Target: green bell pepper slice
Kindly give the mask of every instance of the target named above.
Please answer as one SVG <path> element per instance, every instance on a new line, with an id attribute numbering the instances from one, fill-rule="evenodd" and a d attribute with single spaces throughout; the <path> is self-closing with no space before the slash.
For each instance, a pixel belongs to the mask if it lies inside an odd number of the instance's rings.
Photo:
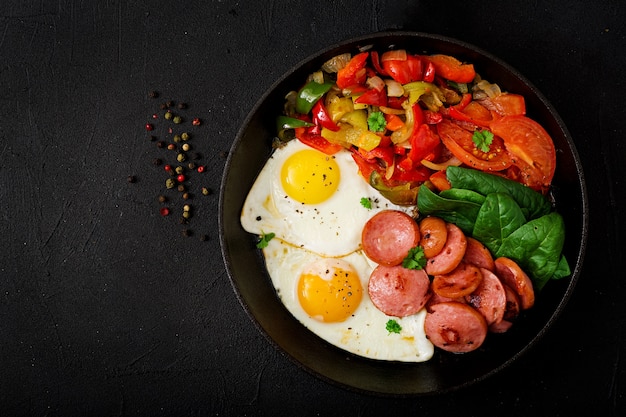
<path id="1" fill-rule="evenodd" d="M 315 81 L 309 81 L 299 92 L 296 101 L 296 111 L 301 114 L 308 114 L 312 109 L 316 102 L 330 90 L 334 84 L 329 82 L 326 82 L 321 84 Z"/>

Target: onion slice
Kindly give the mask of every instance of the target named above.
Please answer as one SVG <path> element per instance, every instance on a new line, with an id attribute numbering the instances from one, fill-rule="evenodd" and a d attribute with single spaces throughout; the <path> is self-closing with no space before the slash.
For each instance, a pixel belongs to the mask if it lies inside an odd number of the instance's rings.
<path id="1" fill-rule="evenodd" d="M 458 166 L 462 163 L 459 159 L 454 156 L 451 157 L 451 158 L 444 162 L 440 163 L 434 163 L 425 159 L 421 161 L 421 164 L 426 167 L 433 170 L 440 171 L 445 169 L 450 166 Z"/>

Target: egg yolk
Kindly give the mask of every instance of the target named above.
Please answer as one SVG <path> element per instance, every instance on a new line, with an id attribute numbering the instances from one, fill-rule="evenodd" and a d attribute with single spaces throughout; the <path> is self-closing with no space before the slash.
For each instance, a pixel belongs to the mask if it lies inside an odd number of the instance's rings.
<path id="1" fill-rule="evenodd" d="M 318 272 L 309 271 L 300 275 L 297 288 L 299 301 L 302 307 L 308 315 L 317 320 L 324 322 L 340 322 L 345 320 L 353 314 L 361 302 L 362 296 L 362 286 L 358 275 L 349 264 L 343 267 L 336 266 L 328 267 Z"/>
<path id="2" fill-rule="evenodd" d="M 288 196 L 299 202 L 307 204 L 315 204 L 320 203 L 326 200 L 336 191 L 340 178 L 340 171 L 337 163 L 332 156 L 327 155 L 314 149 L 298 151 L 286 159 L 281 169 L 281 183 Z"/>

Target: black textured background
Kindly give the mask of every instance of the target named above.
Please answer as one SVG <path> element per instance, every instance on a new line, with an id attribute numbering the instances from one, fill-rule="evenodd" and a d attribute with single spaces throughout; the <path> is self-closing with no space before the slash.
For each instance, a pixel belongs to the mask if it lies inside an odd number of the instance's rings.
<path id="1" fill-rule="evenodd" d="M 492 1 L 239 1 L 3 0 L 0 6 L 0 324 L 0 416 L 112 416 L 293 415 L 301 416 L 448 415 L 622 416 L 626 412 L 624 228 L 625 131 L 626 5 L 618 0 Z M 317 380 L 274 350 L 257 331 L 238 303 L 224 270 L 217 233 L 218 190 L 227 152 L 244 117 L 264 91 L 294 64 L 329 44 L 359 35 L 390 29 L 418 30 L 453 37 L 473 44 L 505 60 L 538 87 L 557 109 L 575 140 L 587 177 L 591 212 L 590 235 L 583 275 L 566 310 L 542 342 L 505 371 L 473 387 L 441 397 L 386 399 L 353 393 Z M 156 147 L 143 127 L 166 99 L 188 102 L 184 125 L 194 136 L 192 142 L 208 170 L 191 178 L 195 215 L 189 226 L 194 235 L 184 238 L 179 220 L 180 200 L 172 199 L 172 216 L 161 217 L 157 199 L 166 178 L 163 169 L 152 164 L 153 158 L 172 155 Z M 163 134 L 163 120 L 157 120 L 155 136 Z M 199 195 L 200 186 L 214 190 L 210 196 Z M 197 116 L 205 123 L 191 127 L 190 119 Z M 156 100 L 147 96 L 151 89 L 161 93 Z"/>

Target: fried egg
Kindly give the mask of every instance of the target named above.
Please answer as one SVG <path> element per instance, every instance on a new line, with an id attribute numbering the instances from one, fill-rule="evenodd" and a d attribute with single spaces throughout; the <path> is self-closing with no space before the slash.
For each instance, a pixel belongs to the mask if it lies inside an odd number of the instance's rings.
<path id="1" fill-rule="evenodd" d="M 412 316 L 400 318 L 387 316 L 373 305 L 367 291 L 370 274 L 377 265 L 362 253 L 361 236 L 365 223 L 378 212 L 388 209 L 401 210 L 412 215 L 416 208 L 393 205 L 360 176 L 357 166 L 348 150 L 342 150 L 331 156 L 313 149 L 296 140 L 292 140 L 282 147 L 275 150 L 257 177 L 244 203 L 241 215 L 241 224 L 246 231 L 258 235 L 273 233 L 274 237 L 263 250 L 267 269 L 278 296 L 291 314 L 308 329 L 331 344 L 354 354 L 373 359 L 412 362 L 419 362 L 431 359 L 434 349 L 424 332 L 425 309 Z M 389 320 L 395 320 L 401 327 L 400 333 L 389 332 L 386 327 Z M 362 199 L 369 199 L 370 209 L 362 205 Z"/>
<path id="2" fill-rule="evenodd" d="M 385 209 L 395 209 L 410 212 L 414 209 L 394 205 L 387 200 L 358 174 L 358 167 L 347 149 L 330 156 L 311 148 L 297 140 L 292 140 L 282 147 L 275 150 L 259 174 L 246 199 L 241 216 L 242 227 L 247 231 L 258 235 L 269 233 L 297 247 L 301 247 L 323 256 L 343 256 L 360 249 L 362 226 L 376 213 Z M 365 198 L 371 202 L 371 209 L 364 207 L 360 201 Z"/>
<path id="3" fill-rule="evenodd" d="M 301 323 L 315 334 L 329 343 L 351 353 L 371 359 L 407 362 L 420 362 L 429 360 L 433 356 L 434 348 L 431 342 L 426 338 L 424 330 L 425 308 L 414 315 L 401 318 L 387 316 L 373 305 L 367 293 L 367 285 L 371 272 L 377 266 L 360 251 L 338 258 L 326 258 L 304 249 L 293 246 L 279 239 L 272 239 L 263 250 L 269 275 L 280 299 L 290 313 Z M 395 320 L 401 327 L 400 333 L 389 332 L 386 327 L 389 320 Z"/>

